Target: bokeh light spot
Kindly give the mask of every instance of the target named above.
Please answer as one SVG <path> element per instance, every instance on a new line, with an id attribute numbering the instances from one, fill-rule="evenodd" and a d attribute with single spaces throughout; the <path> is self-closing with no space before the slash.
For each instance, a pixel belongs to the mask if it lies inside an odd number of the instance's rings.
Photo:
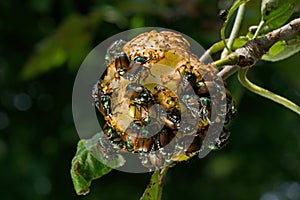
<path id="1" fill-rule="evenodd" d="M 13 101 L 14 103 L 15 108 L 20 111 L 26 111 L 30 109 L 32 105 L 32 102 L 30 96 L 25 93 L 20 93 L 15 96 Z"/>
<path id="2" fill-rule="evenodd" d="M 294 182 L 290 184 L 286 190 L 286 195 L 289 199 L 293 200 L 297 200 L 300 199 L 300 184 L 298 183 Z"/>
<path id="3" fill-rule="evenodd" d="M 274 193 L 266 193 L 259 199 L 262 200 L 280 200 L 278 196 Z"/>

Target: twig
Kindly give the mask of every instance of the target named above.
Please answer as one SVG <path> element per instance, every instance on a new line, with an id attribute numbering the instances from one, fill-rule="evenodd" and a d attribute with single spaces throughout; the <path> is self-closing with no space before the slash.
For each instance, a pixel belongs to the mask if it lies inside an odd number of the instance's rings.
<path id="1" fill-rule="evenodd" d="M 233 49 L 232 48 L 234 41 L 238 34 L 242 21 L 245 9 L 246 2 L 245 4 L 240 5 L 238 10 L 234 25 L 233 26 L 231 33 L 228 40 L 227 45 L 229 49 Z M 221 58 L 223 58 L 225 57 L 230 53 L 227 48 L 224 48 L 224 49 L 221 55 Z"/>
<path id="2" fill-rule="evenodd" d="M 229 52 L 227 48 L 232 49 L 233 43 L 237 36 L 242 22 L 243 16 L 245 9 L 245 4 L 247 3 L 243 3 L 241 6 L 240 4 L 233 28 L 229 37 L 227 43 L 225 39 L 224 44 L 226 47 L 223 51 L 221 57 L 222 58 L 226 57 L 230 52 Z M 211 54 L 216 53 L 211 49 L 213 49 L 213 45 L 212 47 L 205 51 L 205 53 L 201 56 L 199 60 L 202 62 L 204 62 L 208 60 L 210 58 Z"/>
<path id="3" fill-rule="evenodd" d="M 239 8 L 234 25 L 227 44 L 230 49 L 232 49 L 232 48 L 234 41 L 238 34 L 242 21 L 245 9 L 246 2 L 239 7 Z M 234 71 L 231 75 L 231 73 L 226 73 L 227 77 L 223 77 L 225 76 L 221 74 L 228 71 L 228 70 L 233 71 L 233 69 L 234 69 L 238 68 L 233 64 L 234 65 L 229 65 L 224 67 L 224 70 L 226 67 L 226 70 L 219 74 L 218 75 L 222 77 L 224 80 L 226 79 L 234 73 Z M 221 55 L 221 58 L 227 57 L 229 53 L 228 49 L 224 48 L 224 49 Z"/>
<path id="4" fill-rule="evenodd" d="M 293 20 L 287 24 L 269 33 L 265 36 L 260 38 L 256 38 L 248 42 L 242 47 L 233 52 L 223 59 L 225 60 L 227 59 L 234 60 L 237 62 L 231 65 L 236 65 L 240 67 L 251 67 L 270 49 L 272 45 L 279 41 L 300 31 L 300 18 L 296 18 L 298 19 Z M 237 71 L 238 69 L 231 66 L 226 67 L 220 71 L 218 75 L 220 75 L 223 79 L 228 77 L 228 74 L 231 74 Z M 234 56 L 237 59 L 233 59 Z M 226 63 L 225 61 L 222 62 Z"/>

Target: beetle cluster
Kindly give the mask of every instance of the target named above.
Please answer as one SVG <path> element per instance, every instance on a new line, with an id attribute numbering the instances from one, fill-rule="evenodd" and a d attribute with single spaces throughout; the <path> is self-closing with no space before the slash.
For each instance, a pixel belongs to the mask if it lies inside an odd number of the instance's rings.
<path id="1" fill-rule="evenodd" d="M 105 118 L 104 133 L 116 151 L 126 151 L 138 154 L 144 167 L 153 168 L 169 165 L 177 161 L 187 160 L 198 152 L 208 131 L 208 127 L 215 124 L 229 123 L 235 113 L 235 109 L 229 91 L 218 90 L 224 84 L 214 78 L 216 70 L 212 65 L 206 65 L 198 61 L 197 57 L 189 51 L 189 43 L 179 34 L 167 31 L 151 31 L 140 35 L 129 42 L 117 41 L 108 49 L 108 56 L 107 69 L 103 79 L 98 81 L 93 90 L 93 96 L 96 106 Z M 213 94 L 225 101 L 226 109 L 223 115 L 212 116 L 212 108 L 216 103 L 213 99 Z M 220 136 L 216 138 L 214 148 L 220 149 L 226 144 L 229 134 L 224 128 Z M 171 71 L 165 74 L 152 73 L 156 70 L 155 65 L 170 66 Z M 156 77 L 159 81 L 153 85 L 144 84 L 149 77 Z M 211 91 L 213 87 L 217 88 L 212 95 Z"/>

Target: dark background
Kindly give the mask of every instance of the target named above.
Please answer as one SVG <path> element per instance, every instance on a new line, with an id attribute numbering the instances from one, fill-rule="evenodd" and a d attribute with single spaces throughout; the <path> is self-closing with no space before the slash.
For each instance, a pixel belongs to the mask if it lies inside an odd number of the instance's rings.
<path id="1" fill-rule="evenodd" d="M 124 30 L 146 26 L 164 27 L 176 30 L 190 36 L 206 48 L 220 40 L 219 31 L 223 22 L 217 16 L 218 11 L 228 7 L 228 1 L 186 0 L 123 0 L 82 1 L 60 0 L 28 0 L 22 1 L 13 0 L 9 1 L 0 1 L 0 200 L 21 199 L 25 200 L 62 199 L 138 199 L 147 185 L 150 174 L 131 174 L 115 171 L 92 183 L 91 194 L 84 197 L 76 196 L 69 173 L 71 160 L 76 151 L 76 146 L 79 139 L 73 123 L 71 107 L 71 99 L 73 83 L 78 69 L 85 56 L 98 44 L 107 38 Z M 167 177 L 163 199 L 240 199 L 251 200 L 255 199 L 268 200 L 286 199 L 291 200 L 300 199 L 300 119 L 298 115 L 270 101 L 249 92 L 238 83 L 235 75 L 227 81 L 238 106 L 238 114 L 230 129 L 232 134 L 228 145 L 221 151 L 213 152 L 203 159 L 194 159 L 188 162 L 179 164 L 170 171 Z M 299 53 L 288 59 L 277 63 L 260 62 L 250 71 L 249 78 L 255 82 L 300 104 L 300 58 Z M 253 1 L 247 8 L 244 24 L 241 34 L 245 34 L 249 25 L 257 24 L 260 18 L 258 1 Z"/>

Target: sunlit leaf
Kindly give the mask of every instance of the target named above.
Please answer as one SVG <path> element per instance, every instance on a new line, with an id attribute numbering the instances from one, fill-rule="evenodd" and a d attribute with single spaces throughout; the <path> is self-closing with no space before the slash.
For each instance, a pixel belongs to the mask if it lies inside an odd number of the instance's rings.
<path id="1" fill-rule="evenodd" d="M 232 47 L 233 50 L 241 47 L 248 41 L 248 38 L 244 37 L 240 37 L 235 39 Z M 224 43 L 225 42 L 221 41 L 214 44 L 214 45 L 210 47 L 210 51 L 211 53 L 215 53 L 220 51 L 224 49 L 225 47 Z M 224 40 L 227 42 L 228 40 L 229 39 Z"/>
<path id="2" fill-rule="evenodd" d="M 77 152 L 75 156 L 72 161 L 71 175 L 75 190 L 78 195 L 84 195 L 88 193 L 92 180 L 94 180 L 110 172 L 112 169 L 104 165 L 99 161 L 94 158 L 87 150 L 85 147 L 84 141 L 80 141 L 77 148 Z"/>
<path id="3" fill-rule="evenodd" d="M 277 28 L 286 23 L 289 18 L 290 18 L 298 4 L 299 4 L 300 0 L 263 0 L 261 4 L 261 16 L 262 14 L 261 20 L 256 33 L 255 36 L 257 36 L 261 31 L 266 32 Z"/>
<path id="4" fill-rule="evenodd" d="M 271 28 L 276 28 L 284 24 L 290 17 L 293 13 L 297 5 L 300 1 L 298 0 L 264 0 L 262 1 L 261 10 L 262 20 L 265 21 L 265 25 L 269 26 Z"/>
<path id="5" fill-rule="evenodd" d="M 73 183 L 75 190 L 78 195 L 84 195 L 88 193 L 90 185 L 93 180 L 98 179 L 104 175 L 109 173 L 113 169 L 110 167 L 116 168 L 124 165 L 125 161 L 123 157 L 119 156 L 112 160 L 107 160 L 99 151 L 97 147 L 97 139 L 102 135 L 98 134 L 92 138 L 88 140 L 81 140 L 78 142 L 77 151 L 72 161 L 71 175 Z M 111 164 L 108 166 L 102 163 L 108 162 Z"/>
<path id="6" fill-rule="evenodd" d="M 224 41 L 220 41 L 214 44 L 201 56 L 200 61 L 205 62 L 206 62 L 209 57 L 214 54 L 221 51 L 225 48 L 225 44 Z M 232 50 L 234 50 L 241 47 L 248 42 L 249 39 L 246 37 L 240 37 L 235 39 L 232 45 Z M 226 44 L 228 40 L 229 39 L 225 39 Z"/>
<path id="7" fill-rule="evenodd" d="M 280 41 L 274 44 L 271 48 L 268 53 L 263 56 L 262 59 L 266 61 L 271 61 L 273 62 L 282 60 L 287 58 L 299 52 L 300 50 L 300 36 L 299 38 L 290 40 L 286 42 L 287 41 Z"/>

